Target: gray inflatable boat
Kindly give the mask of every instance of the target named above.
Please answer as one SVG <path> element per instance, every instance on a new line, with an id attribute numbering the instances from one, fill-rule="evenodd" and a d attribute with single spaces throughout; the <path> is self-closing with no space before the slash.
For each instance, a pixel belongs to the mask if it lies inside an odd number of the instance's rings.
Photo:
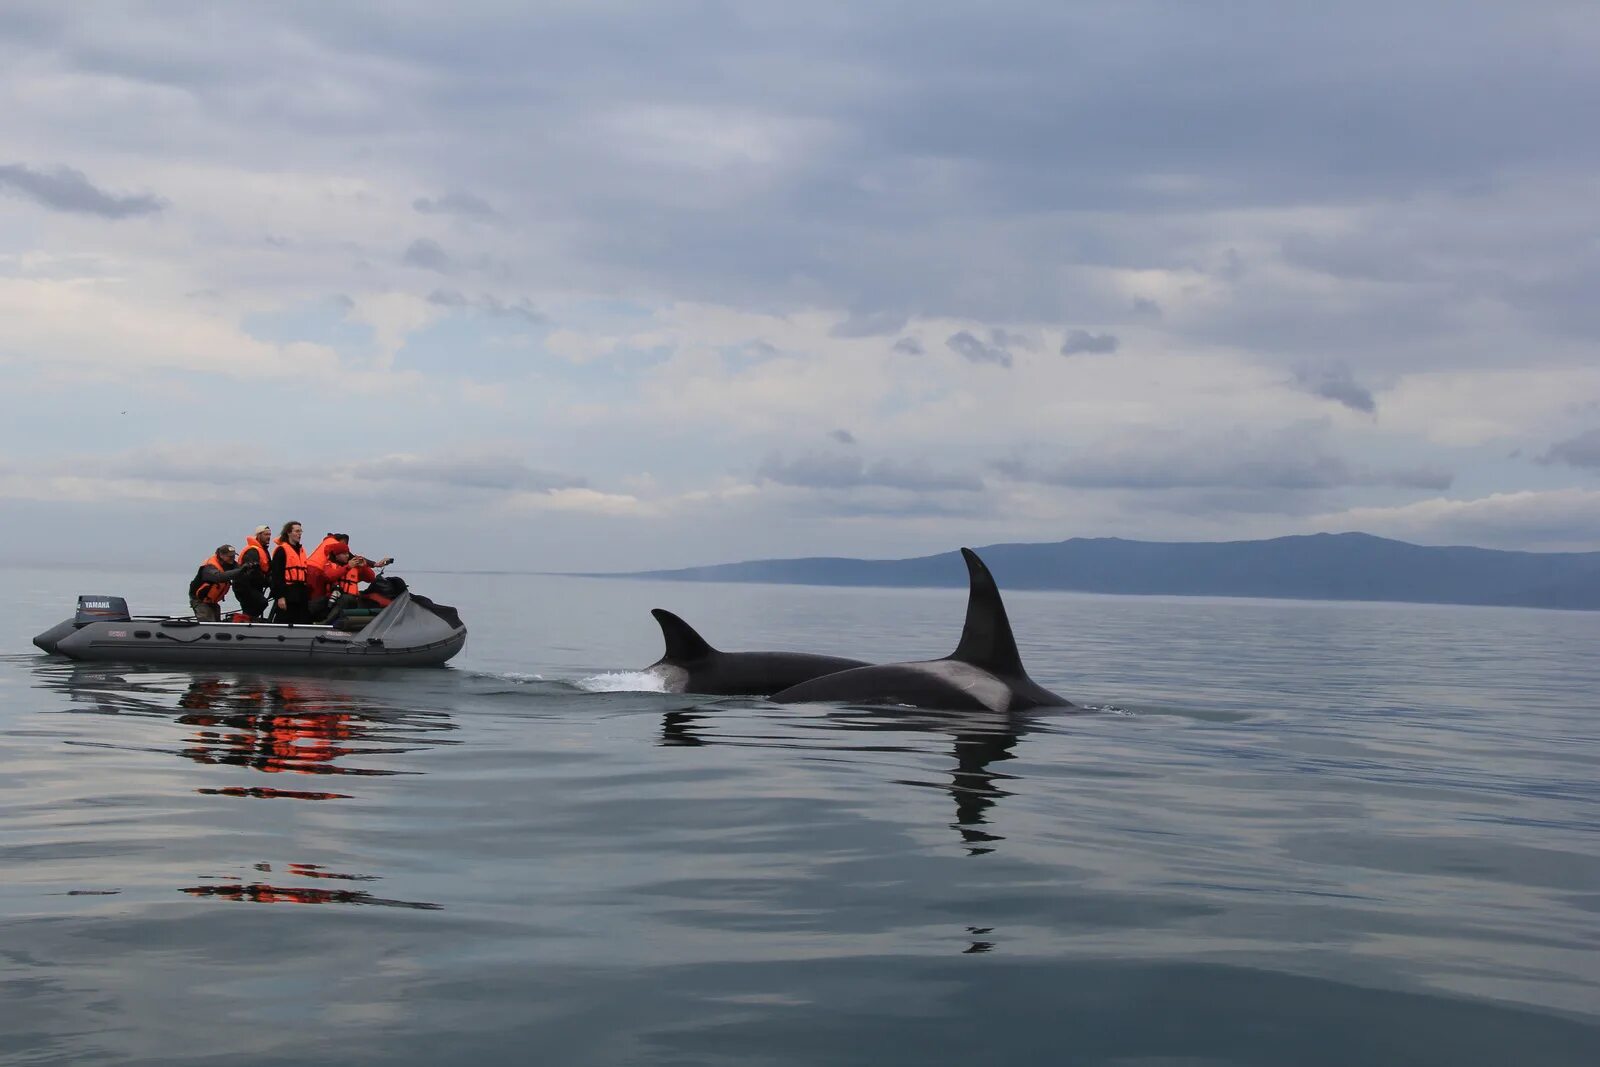
<path id="1" fill-rule="evenodd" d="M 456 610 L 405 590 L 370 617 L 345 617 L 335 625 L 296 625 L 267 623 L 200 622 L 192 618 L 129 615 L 124 598 L 107 596 L 80 596 L 77 614 L 32 639 L 42 651 L 76 660 L 214 666 L 271 666 L 408 667 L 443 665 L 464 647 L 467 631 Z"/>

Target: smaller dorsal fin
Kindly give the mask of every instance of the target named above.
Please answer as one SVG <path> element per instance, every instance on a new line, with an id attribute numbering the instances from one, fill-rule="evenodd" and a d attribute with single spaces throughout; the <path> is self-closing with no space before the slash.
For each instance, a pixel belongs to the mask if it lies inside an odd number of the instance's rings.
<path id="1" fill-rule="evenodd" d="M 948 658 L 976 666 L 1002 677 L 1026 677 L 1007 615 L 994 579 L 987 567 L 973 551 L 963 547 L 961 552 L 969 570 L 969 602 L 963 631 L 957 650 Z"/>
<path id="2" fill-rule="evenodd" d="M 716 652 L 691 626 L 672 612 L 658 608 L 651 611 L 661 628 L 665 643 L 664 662 L 687 662 L 702 659 Z"/>

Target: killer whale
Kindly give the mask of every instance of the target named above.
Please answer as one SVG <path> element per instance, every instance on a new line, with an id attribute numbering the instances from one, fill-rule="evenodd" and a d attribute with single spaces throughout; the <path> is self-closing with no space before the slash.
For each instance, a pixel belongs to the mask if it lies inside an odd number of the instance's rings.
<path id="1" fill-rule="evenodd" d="M 662 679 L 667 691 L 712 695 L 746 695 L 766 697 L 817 677 L 868 665 L 862 660 L 803 653 L 774 651 L 727 652 L 716 649 L 679 616 L 658 607 L 651 612 L 661 627 L 665 644 L 665 655 L 645 671 Z"/>
<path id="2" fill-rule="evenodd" d="M 993 712 L 1021 711 L 1041 707 L 1074 707 L 1071 702 L 1043 688 L 1029 678 L 1024 669 L 998 588 L 988 568 L 971 548 L 960 549 L 969 571 L 969 599 L 963 632 L 955 652 L 943 659 L 859 667 L 811 679 L 772 695 L 772 701 L 783 704 L 825 702 L 865 705 L 895 705 L 936 710 L 985 710 Z"/>

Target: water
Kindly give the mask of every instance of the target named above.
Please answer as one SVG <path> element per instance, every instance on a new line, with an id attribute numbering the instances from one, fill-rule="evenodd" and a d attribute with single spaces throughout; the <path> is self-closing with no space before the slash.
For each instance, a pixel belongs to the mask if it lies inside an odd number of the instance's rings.
<path id="1" fill-rule="evenodd" d="M 1025 660 L 1038 682 L 1099 710 L 1022 719 L 801 707 L 631 691 L 661 647 L 648 607 L 671 607 L 724 647 L 785 647 L 878 659 L 936 656 L 954 647 L 964 602 L 958 591 L 683 585 L 518 576 L 411 575 L 417 589 L 461 608 L 473 634 L 449 670 L 297 677 L 69 665 L 32 654 L 28 641 L 87 591 L 127 594 L 136 611 L 179 611 L 171 576 L 3 570 L 0 581 L 0 1060 L 8 1064 L 334 1063 L 769 1064 L 1600 1064 L 1599 614 L 1437 607 L 1007 594 Z"/>

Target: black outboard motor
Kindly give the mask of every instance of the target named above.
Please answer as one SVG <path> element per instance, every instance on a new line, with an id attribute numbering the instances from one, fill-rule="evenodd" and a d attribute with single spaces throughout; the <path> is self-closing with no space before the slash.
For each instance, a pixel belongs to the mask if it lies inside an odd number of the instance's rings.
<path id="1" fill-rule="evenodd" d="M 79 595 L 74 625 L 81 626 L 89 623 L 105 621 L 129 621 L 131 617 L 124 598 L 114 596 L 94 595 Z"/>
<path id="2" fill-rule="evenodd" d="M 397 576 L 385 575 L 378 575 L 368 586 L 366 592 L 391 600 L 407 590 L 407 585 L 403 579 Z"/>

